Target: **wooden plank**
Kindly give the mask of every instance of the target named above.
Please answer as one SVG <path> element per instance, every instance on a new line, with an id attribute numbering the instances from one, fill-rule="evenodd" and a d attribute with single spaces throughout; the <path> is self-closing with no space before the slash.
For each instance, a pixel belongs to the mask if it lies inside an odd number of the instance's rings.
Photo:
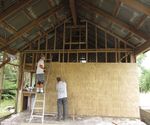
<path id="1" fill-rule="evenodd" d="M 70 10 L 71 8 L 71 13 L 73 20 L 74 26 L 78 25 L 77 24 L 77 20 L 76 7 L 76 0 L 69 0 Z"/>
<path id="2" fill-rule="evenodd" d="M 138 30 L 134 27 L 128 24 L 123 22 L 111 15 L 105 12 L 91 4 L 89 4 L 89 3 L 85 1 L 82 1 L 79 3 L 78 4 L 87 10 L 89 10 L 95 13 L 96 14 L 101 15 L 99 16 L 103 16 L 114 23 L 116 23 L 116 24 L 121 26 L 126 29 L 134 33 L 135 34 L 136 34 L 141 37 L 147 40 L 148 38 L 149 37 L 142 32 Z"/>
<path id="3" fill-rule="evenodd" d="M 145 14 L 149 16 L 150 16 L 150 8 L 146 6 L 145 6 L 141 3 L 136 0 L 120 0 L 122 3 L 132 8 Z"/>

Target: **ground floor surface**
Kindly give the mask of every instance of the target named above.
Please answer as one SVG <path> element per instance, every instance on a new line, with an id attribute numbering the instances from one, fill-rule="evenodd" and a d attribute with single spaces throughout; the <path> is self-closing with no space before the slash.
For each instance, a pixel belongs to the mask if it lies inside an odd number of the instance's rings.
<path id="1" fill-rule="evenodd" d="M 76 117 L 74 121 L 72 118 L 69 118 L 65 121 L 58 121 L 56 120 L 56 116 L 54 115 L 50 115 L 52 116 L 45 116 L 44 124 L 42 125 L 147 125 L 141 121 L 139 120 L 141 119 L 136 119 L 120 118 L 116 118 L 100 117 Z M 24 112 L 17 114 L 13 115 L 9 118 L 1 122 L 1 125 L 41 125 L 41 120 L 40 118 L 32 120 L 32 123 L 28 123 L 30 117 L 30 113 L 28 112 Z"/>

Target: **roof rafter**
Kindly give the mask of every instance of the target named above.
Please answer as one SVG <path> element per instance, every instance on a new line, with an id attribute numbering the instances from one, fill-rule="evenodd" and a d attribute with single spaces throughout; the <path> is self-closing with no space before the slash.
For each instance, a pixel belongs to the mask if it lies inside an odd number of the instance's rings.
<path id="1" fill-rule="evenodd" d="M 135 55 L 137 55 L 148 50 L 150 50 L 150 39 L 148 40 L 146 41 L 148 42 L 146 42 L 140 46 L 135 49 Z"/>
<path id="2" fill-rule="evenodd" d="M 34 20 L 35 18 L 31 15 L 27 9 L 25 9 L 23 10 L 29 19 L 30 20 Z M 44 30 L 38 22 L 36 26 L 43 34 L 44 32 Z"/>
<path id="3" fill-rule="evenodd" d="M 76 26 L 77 24 L 77 20 L 76 7 L 76 3 L 75 2 L 77 1 L 73 0 L 69 0 L 69 4 L 71 11 L 72 16 L 74 25 Z"/>
<path id="4" fill-rule="evenodd" d="M 5 45 L 7 46 L 12 43 L 18 38 L 24 34 L 24 33 L 29 31 L 40 22 L 41 22 L 47 18 L 49 16 L 54 14 L 58 11 L 59 11 L 64 8 L 64 5 L 62 4 L 59 5 L 51 9 L 41 16 L 34 20 L 29 24 L 17 32 L 16 33 L 16 34 L 10 37 L 9 37 L 7 41 L 10 41 Z"/>
<path id="5" fill-rule="evenodd" d="M 0 22 L 5 19 L 10 15 L 18 11 L 23 8 L 27 5 L 33 2 L 32 0 L 21 0 L 12 6 L 8 8 L 3 12 L 0 14 Z"/>
<path id="6" fill-rule="evenodd" d="M 64 19 L 58 24 L 54 27 L 50 29 L 48 29 L 47 32 L 46 30 L 44 35 L 48 35 L 48 33 L 54 31 L 55 29 L 56 28 L 63 24 L 63 23 L 71 18 L 71 17 L 66 18 L 68 19 Z M 40 38 L 42 36 L 39 35 L 32 40 L 30 41 L 32 42 L 28 43 L 23 47 L 18 50 L 22 51 L 27 47 L 33 42 L 34 42 Z"/>
<path id="7" fill-rule="evenodd" d="M 137 25 L 137 29 L 141 29 L 140 28 L 144 23 L 148 16 L 146 16 L 144 15 L 141 20 Z"/>
<path id="8" fill-rule="evenodd" d="M 4 28 L 6 28 L 6 30 L 8 30 L 10 32 L 15 33 L 13 34 L 17 33 L 17 30 L 13 27 L 4 21 L 2 21 Z M 26 41 L 30 41 L 28 39 L 23 36 L 21 37 Z"/>
<path id="9" fill-rule="evenodd" d="M 115 23 L 132 32 L 135 34 L 136 34 L 143 38 L 147 40 L 148 38 L 148 36 L 143 33 L 144 32 L 139 31 L 132 26 L 125 23 L 116 18 L 109 14 L 96 7 L 95 6 L 90 4 L 87 2 L 83 0 L 82 1 L 81 0 L 79 4 L 78 2 L 79 5 L 86 9 L 93 11 L 95 13 L 100 15 L 101 17 L 101 15 Z"/>
<path id="10" fill-rule="evenodd" d="M 150 8 L 147 7 L 142 4 L 136 0 L 120 0 L 122 3 L 130 7 L 143 13 L 149 16 L 150 16 Z"/>
<path id="11" fill-rule="evenodd" d="M 121 3 L 120 0 L 115 0 L 116 4 L 116 7 L 114 8 L 113 15 L 116 16 L 118 15 L 120 8 Z"/>

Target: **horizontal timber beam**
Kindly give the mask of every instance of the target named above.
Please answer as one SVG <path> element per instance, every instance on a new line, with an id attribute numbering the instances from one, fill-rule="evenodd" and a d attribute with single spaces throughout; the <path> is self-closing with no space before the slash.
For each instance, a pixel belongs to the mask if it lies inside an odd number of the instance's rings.
<path id="1" fill-rule="evenodd" d="M 113 48 L 115 49 L 111 48 L 112 49 L 107 48 L 109 49 L 90 49 L 86 50 L 88 49 L 84 49 L 70 50 L 46 50 L 48 51 L 42 50 L 26 50 L 22 52 L 25 53 L 78 53 L 76 52 L 81 53 L 92 52 L 90 53 L 95 52 L 131 52 L 134 50 L 132 49 L 117 49 Z"/>

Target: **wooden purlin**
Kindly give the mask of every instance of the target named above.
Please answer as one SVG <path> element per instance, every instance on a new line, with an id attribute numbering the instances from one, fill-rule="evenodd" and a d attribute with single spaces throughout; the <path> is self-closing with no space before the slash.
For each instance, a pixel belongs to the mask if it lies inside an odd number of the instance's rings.
<path id="1" fill-rule="evenodd" d="M 32 43 L 33 43 L 38 40 L 41 36 L 39 34 L 38 36 L 31 41 L 31 42 L 26 44 L 23 48 L 19 49 L 19 51 L 22 51 Z M 68 20 L 72 17 L 67 17 L 69 18 L 65 19 L 59 24 L 55 26 L 56 28 L 63 24 L 65 20 L 66 22 Z M 47 32 L 46 30 L 44 35 L 46 35 L 46 37 L 48 33 L 53 31 L 55 29 L 48 29 Z M 42 37 L 43 37 L 43 36 L 42 35 Z"/>
<path id="2" fill-rule="evenodd" d="M 142 32 L 136 29 L 134 29 L 136 28 L 132 26 L 127 24 L 128 23 L 125 23 L 116 18 L 109 14 L 105 12 L 91 4 L 90 4 L 87 2 L 83 0 L 79 2 L 78 5 L 86 9 L 87 10 L 89 10 L 101 16 L 103 16 L 108 19 L 114 23 L 118 24 L 124 28 L 134 33 L 135 34 L 136 34 L 141 37 L 147 40 L 148 38 L 149 37 Z"/>
<path id="3" fill-rule="evenodd" d="M 145 14 L 149 16 L 150 16 L 150 8 L 146 6 L 145 6 L 136 0 L 120 0 L 122 3 L 132 8 Z"/>
<path id="4" fill-rule="evenodd" d="M 48 16 L 52 15 L 56 12 L 59 11 L 65 7 L 63 6 L 65 5 L 61 4 L 57 6 L 47 12 L 38 18 L 34 20 L 29 24 L 20 30 L 14 35 L 10 37 L 9 37 L 7 41 L 9 41 L 6 46 L 7 46 L 12 43 L 18 38 L 26 32 L 30 31 L 33 27 L 37 25 L 37 23 L 41 22 L 47 18 Z"/>
<path id="5" fill-rule="evenodd" d="M 30 5 L 32 2 L 32 0 L 20 0 L 20 1 L 16 3 L 8 8 L 3 12 L 0 14 L 0 22 L 5 19 L 12 14 L 16 13 L 17 12 L 23 8 L 27 5 Z"/>

